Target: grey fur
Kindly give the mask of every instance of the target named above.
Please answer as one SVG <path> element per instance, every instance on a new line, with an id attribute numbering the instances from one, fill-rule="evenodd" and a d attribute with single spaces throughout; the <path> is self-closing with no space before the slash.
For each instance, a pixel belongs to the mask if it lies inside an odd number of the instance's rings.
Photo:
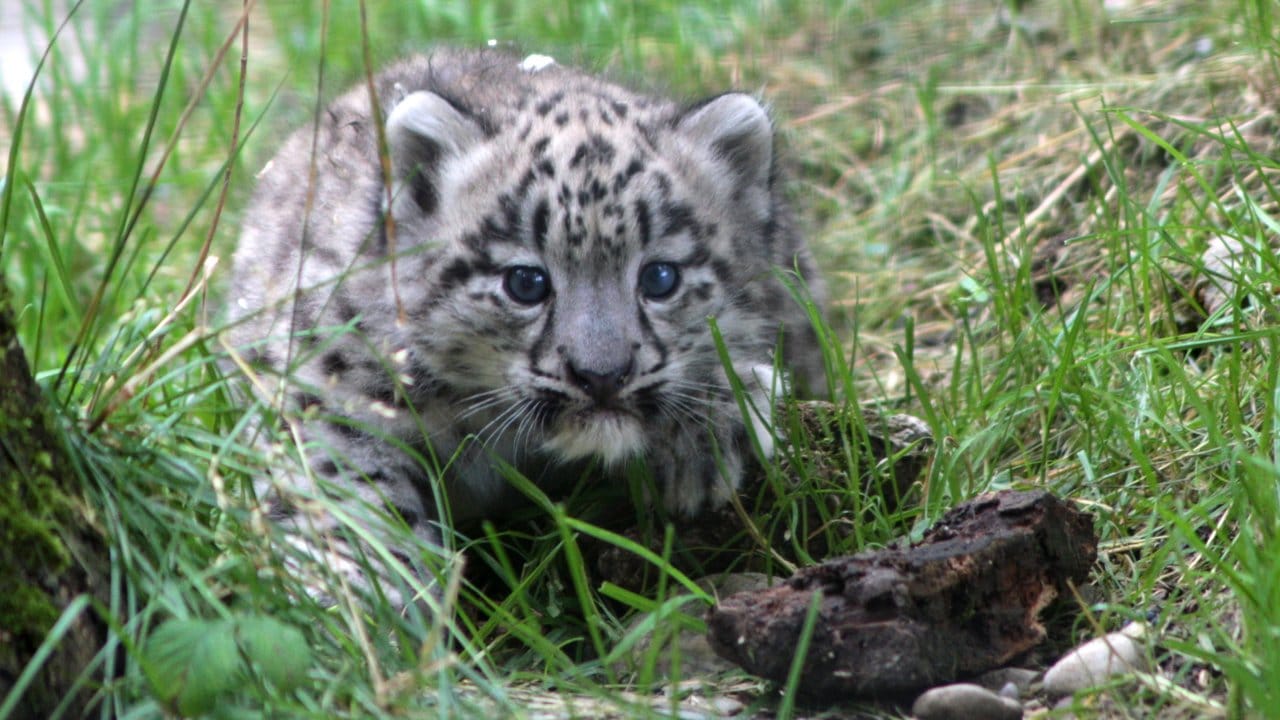
<path id="1" fill-rule="evenodd" d="M 714 315 L 733 360 L 762 410 L 775 387 L 773 350 L 785 326 L 785 367 L 804 385 L 823 388 L 818 350 L 808 320 L 775 275 L 797 267 L 811 293 L 821 299 L 814 263 L 781 198 L 771 125 L 764 109 L 750 96 L 729 92 L 688 108 L 555 65 L 532 72 L 504 52 L 442 50 L 394 64 L 374 78 L 381 112 L 370 113 L 369 89 L 362 84 L 332 102 L 317 121 L 293 134 L 261 174 L 234 260 L 230 341 L 261 369 L 288 380 L 285 402 L 309 418 L 302 426 L 315 474 L 370 501 L 387 500 L 428 540 L 438 513 L 432 489 L 444 487 L 455 523 L 505 511 L 512 495 L 491 461 L 499 456 L 536 479 L 552 477 L 559 463 L 593 457 L 612 469 L 631 456 L 644 456 L 669 510 L 689 515 L 724 501 L 738 482 L 748 445 L 744 422 L 731 394 L 706 321 Z M 540 303 L 521 304 L 507 292 L 504 279 L 513 266 L 545 269 L 552 290 Z M 680 278 L 670 297 L 649 297 L 637 284 L 648 263 L 672 263 Z M 399 446 L 428 455 L 428 439 L 441 463 L 454 458 L 441 482 Z M 375 128 L 385 119 L 392 178 L 384 180 Z M 711 445 L 715 438 L 727 477 L 721 477 Z M 284 471 L 290 482 L 302 482 L 303 473 Z M 661 291 L 664 268 L 652 269 Z M 395 232 L 382 221 L 389 208 Z"/>

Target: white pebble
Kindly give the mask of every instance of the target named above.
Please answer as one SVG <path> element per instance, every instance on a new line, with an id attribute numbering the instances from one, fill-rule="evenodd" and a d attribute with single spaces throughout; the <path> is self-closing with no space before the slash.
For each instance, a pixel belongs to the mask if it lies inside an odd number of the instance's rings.
<path id="1" fill-rule="evenodd" d="M 1077 691 L 1102 684 L 1113 676 L 1143 670 L 1147 667 L 1145 649 L 1141 639 L 1145 633 L 1145 626 L 1139 623 L 1132 623 L 1122 630 L 1089 641 L 1068 653 L 1047 671 L 1044 678 L 1043 687 L 1048 695 L 1055 697 L 1073 694 Z"/>
<path id="2" fill-rule="evenodd" d="M 1001 696 L 978 685 L 967 683 L 959 683 L 930 689 L 917 698 L 912 708 L 912 714 L 919 720 L 1018 720 L 1024 716 L 1022 706 L 1015 700 Z"/>

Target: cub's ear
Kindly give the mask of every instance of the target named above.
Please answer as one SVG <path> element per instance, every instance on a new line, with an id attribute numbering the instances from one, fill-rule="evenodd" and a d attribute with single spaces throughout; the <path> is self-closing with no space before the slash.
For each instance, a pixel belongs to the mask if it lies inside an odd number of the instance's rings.
<path id="1" fill-rule="evenodd" d="M 479 125 L 439 95 L 426 91 L 417 91 L 408 95 L 395 106 L 386 121 L 386 136 L 392 171 L 393 208 L 400 214 L 410 202 L 426 215 L 436 211 L 439 200 L 438 183 L 442 166 L 451 159 L 463 156 L 472 148 L 484 140 L 485 134 Z"/>
<path id="2" fill-rule="evenodd" d="M 741 93 L 728 93 L 713 98 L 691 109 L 677 121 L 676 128 L 695 144 L 710 148 L 714 154 L 728 165 L 736 189 L 767 186 L 773 158 L 773 128 L 766 110 L 751 96 Z"/>

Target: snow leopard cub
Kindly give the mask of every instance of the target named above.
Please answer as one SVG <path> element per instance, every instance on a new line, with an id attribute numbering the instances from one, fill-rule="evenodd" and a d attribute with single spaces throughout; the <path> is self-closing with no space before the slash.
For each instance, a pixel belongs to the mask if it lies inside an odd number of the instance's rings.
<path id="1" fill-rule="evenodd" d="M 766 414 L 782 381 L 772 370 L 783 365 L 795 386 L 825 387 L 813 330 L 778 275 L 797 271 L 811 293 L 821 292 L 813 261 L 781 198 L 770 116 L 752 96 L 728 92 L 688 106 L 640 93 L 535 57 L 524 60 L 496 51 L 441 50 L 392 65 L 374 78 L 378 109 L 364 84 L 343 95 L 286 142 L 262 171 L 234 259 L 231 342 L 259 371 L 286 379 L 285 404 L 299 415 L 311 473 L 284 470 L 285 483 L 305 484 L 312 475 L 371 503 L 388 502 L 424 541 L 439 541 L 437 497 L 444 497 L 453 523 L 503 513 L 513 494 L 494 461 L 513 465 L 537 483 L 552 484 L 572 463 L 595 459 L 606 478 L 630 458 L 643 458 L 667 509 L 687 516 L 725 501 L 736 487 L 751 443 L 710 331 L 707 318 L 715 318 L 735 369 Z M 433 478 L 431 450 L 445 472 Z M 786 358 L 772 357 L 781 336 Z M 379 159 L 380 133 L 389 163 Z"/>

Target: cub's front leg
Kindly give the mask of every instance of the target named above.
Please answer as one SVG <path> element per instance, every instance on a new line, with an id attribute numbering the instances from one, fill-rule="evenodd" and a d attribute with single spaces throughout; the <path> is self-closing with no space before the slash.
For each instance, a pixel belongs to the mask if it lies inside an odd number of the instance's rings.
<path id="1" fill-rule="evenodd" d="M 307 593 L 324 604 L 333 604 L 342 585 L 368 593 L 379 591 L 396 607 L 402 607 L 432 586 L 443 562 L 442 533 L 431 480 L 438 472 L 431 457 L 404 444 L 379 435 L 344 417 L 330 420 L 314 417 L 299 421 L 303 457 L 294 462 L 280 462 L 255 483 L 255 491 L 269 518 L 279 524 L 291 552 L 284 557 L 285 567 L 305 584 Z"/>
<path id="2" fill-rule="evenodd" d="M 725 506 L 742 486 L 752 456 L 758 452 L 766 461 L 772 457 L 776 442 L 773 424 L 773 408 L 783 390 L 783 376 L 777 373 L 772 365 L 759 364 L 736 371 L 744 391 L 741 404 L 727 388 L 724 398 L 709 405 L 706 427 L 691 427 L 689 423 L 673 424 L 665 434 L 665 439 L 653 442 L 648 457 L 650 468 L 667 511 L 687 518 Z"/>

